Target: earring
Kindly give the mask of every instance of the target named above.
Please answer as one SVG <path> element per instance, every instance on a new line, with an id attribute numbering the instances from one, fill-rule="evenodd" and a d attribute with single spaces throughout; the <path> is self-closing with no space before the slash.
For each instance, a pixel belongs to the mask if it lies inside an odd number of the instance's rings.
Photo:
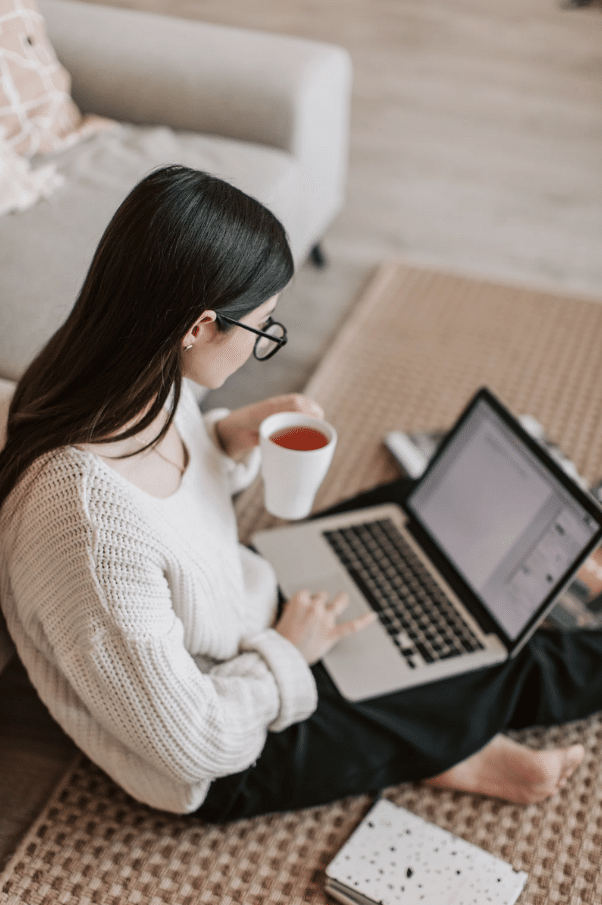
<path id="1" fill-rule="evenodd" d="M 184 347 L 184 351 L 187 351 L 191 349 L 193 345 L 192 343 Z"/>

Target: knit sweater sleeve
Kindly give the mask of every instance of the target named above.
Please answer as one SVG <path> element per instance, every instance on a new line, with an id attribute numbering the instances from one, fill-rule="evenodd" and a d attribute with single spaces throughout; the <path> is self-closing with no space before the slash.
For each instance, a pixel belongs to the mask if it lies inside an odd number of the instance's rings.
<path id="1" fill-rule="evenodd" d="M 259 472 L 261 461 L 261 454 L 258 446 L 253 448 L 241 459 L 237 461 L 229 457 L 222 449 L 217 436 L 216 426 L 218 422 L 230 414 L 230 410 L 226 408 L 212 409 L 203 416 L 208 435 L 220 453 L 224 467 L 229 479 L 232 494 L 237 493 L 251 484 Z"/>
<path id="2" fill-rule="evenodd" d="M 77 493 L 74 481 L 63 486 L 55 519 L 26 519 L 30 529 L 12 549 L 10 577 L 11 612 L 7 613 L 14 636 L 33 681 L 55 718 L 91 758 L 133 795 L 151 805 L 182 811 L 199 805 L 199 790 L 216 777 L 237 773 L 254 762 L 262 750 L 269 727 L 279 728 L 308 716 L 316 706 L 316 689 L 307 666 L 293 646 L 270 628 L 245 643 L 237 655 L 204 673 L 184 645 L 185 629 L 173 606 L 169 580 L 170 565 L 144 523 L 137 524 L 130 510 L 114 501 L 100 513 L 91 507 L 89 493 Z"/>

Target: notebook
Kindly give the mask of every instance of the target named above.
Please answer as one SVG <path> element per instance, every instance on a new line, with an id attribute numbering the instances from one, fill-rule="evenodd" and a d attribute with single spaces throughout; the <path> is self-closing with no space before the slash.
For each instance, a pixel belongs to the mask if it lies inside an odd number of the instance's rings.
<path id="1" fill-rule="evenodd" d="M 602 539 L 602 508 L 559 465 L 487 388 L 475 394 L 401 507 L 392 503 L 258 532 L 251 538 L 256 549 L 273 564 L 283 594 L 289 598 L 302 588 L 349 593 L 350 603 L 340 618 L 345 621 L 375 609 L 379 617 L 370 627 L 342 639 L 324 656 L 323 663 L 342 694 L 350 700 L 362 700 L 487 666 L 515 656 L 548 613 L 583 561 Z"/>
<path id="2" fill-rule="evenodd" d="M 347 905 L 448 905 L 514 905 L 528 878 L 526 872 L 514 870 L 510 864 L 385 799 L 381 799 L 373 807 L 334 859 L 326 869 L 326 892 Z"/>

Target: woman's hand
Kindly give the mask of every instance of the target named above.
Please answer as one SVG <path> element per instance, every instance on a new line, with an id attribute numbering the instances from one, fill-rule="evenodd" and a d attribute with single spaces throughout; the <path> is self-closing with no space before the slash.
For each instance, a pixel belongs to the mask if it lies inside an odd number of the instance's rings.
<path id="1" fill-rule="evenodd" d="M 340 593 L 330 602 L 328 593 L 324 592 L 313 594 L 308 590 L 302 590 L 287 601 L 280 618 L 275 626 L 275 630 L 292 643 L 301 653 L 310 666 L 322 658 L 336 643 L 339 639 L 364 628 L 371 624 L 378 617 L 372 612 L 345 623 L 337 624 L 336 619 L 348 605 L 349 599 L 347 593 Z"/>
<path id="2" fill-rule="evenodd" d="M 220 444 L 227 455 L 233 458 L 246 452 L 259 444 L 259 426 L 263 420 L 273 414 L 281 412 L 295 412 L 320 419 L 324 419 L 324 413 L 322 409 L 316 402 L 298 393 L 294 393 L 275 397 L 235 410 L 216 424 L 216 431 Z"/>

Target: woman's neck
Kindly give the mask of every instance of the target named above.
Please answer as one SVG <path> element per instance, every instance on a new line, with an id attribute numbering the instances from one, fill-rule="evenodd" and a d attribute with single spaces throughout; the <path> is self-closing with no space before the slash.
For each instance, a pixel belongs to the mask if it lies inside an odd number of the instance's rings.
<path id="1" fill-rule="evenodd" d="M 98 455 L 116 471 L 149 494 L 162 498 L 172 495 L 178 487 L 188 463 L 188 453 L 173 422 L 164 436 L 156 446 L 144 449 L 158 436 L 165 425 L 168 415 L 164 409 L 150 425 L 131 437 L 121 440 L 111 440 L 78 446 L 78 448 Z M 136 423 L 141 419 L 137 419 L 130 423 Z M 117 433 L 122 433 L 125 427 Z"/>

